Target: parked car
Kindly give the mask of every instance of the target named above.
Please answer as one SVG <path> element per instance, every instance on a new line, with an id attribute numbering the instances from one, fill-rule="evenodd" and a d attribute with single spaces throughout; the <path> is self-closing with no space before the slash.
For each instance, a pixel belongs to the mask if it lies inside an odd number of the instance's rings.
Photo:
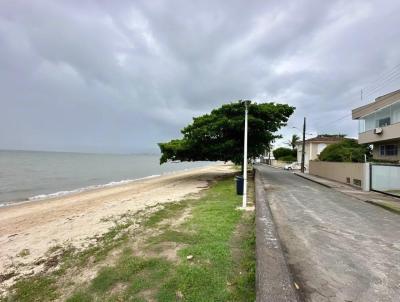
<path id="1" fill-rule="evenodd" d="M 288 164 L 284 166 L 284 170 L 301 170 L 301 163 L 295 162 L 294 163 Z M 306 167 L 303 168 L 306 170 Z"/>

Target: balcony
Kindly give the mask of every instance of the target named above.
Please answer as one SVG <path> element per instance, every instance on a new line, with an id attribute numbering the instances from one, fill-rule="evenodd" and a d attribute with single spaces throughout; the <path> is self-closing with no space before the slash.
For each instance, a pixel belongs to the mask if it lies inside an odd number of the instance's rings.
<path id="1" fill-rule="evenodd" d="M 360 133 L 359 132 L 359 137 L 358 142 L 361 144 L 371 144 L 373 143 L 387 141 L 400 140 L 400 123 L 397 123 L 382 127 L 377 127 L 383 130 L 382 131 L 381 133 L 376 133 L 375 129 L 373 129 Z"/>
<path id="2" fill-rule="evenodd" d="M 400 140 L 400 101 L 393 104 L 380 109 L 372 113 L 365 116 L 359 118 L 359 143 L 371 143 L 383 141 L 394 140 Z"/>

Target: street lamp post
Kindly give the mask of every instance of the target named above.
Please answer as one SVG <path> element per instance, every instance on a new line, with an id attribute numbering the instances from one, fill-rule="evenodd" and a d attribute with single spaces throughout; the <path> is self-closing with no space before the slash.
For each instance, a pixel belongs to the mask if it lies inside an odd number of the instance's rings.
<path id="1" fill-rule="evenodd" d="M 304 117 L 303 127 L 302 134 L 302 146 L 301 163 L 301 172 L 304 173 L 305 169 L 305 136 L 308 135 L 314 135 L 311 133 L 306 133 L 306 117 Z M 293 129 L 297 129 L 297 130 L 301 131 L 300 129 L 296 127 L 292 127 Z"/>
<path id="2" fill-rule="evenodd" d="M 305 169 L 305 142 L 306 126 L 306 119 L 304 116 L 303 131 L 303 136 L 302 147 L 302 151 L 301 172 L 304 173 Z"/>
<path id="3" fill-rule="evenodd" d="M 245 116 L 244 135 L 244 150 L 243 169 L 243 192 L 242 207 L 246 209 L 247 203 L 247 151 L 248 131 L 248 105 L 251 101 L 244 101 L 245 105 Z"/>

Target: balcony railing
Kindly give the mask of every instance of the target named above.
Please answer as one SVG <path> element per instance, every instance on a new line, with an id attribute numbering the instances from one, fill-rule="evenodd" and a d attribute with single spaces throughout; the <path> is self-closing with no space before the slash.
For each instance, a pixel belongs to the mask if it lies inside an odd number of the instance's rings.
<path id="1" fill-rule="evenodd" d="M 359 133 L 363 133 L 377 128 L 381 128 L 398 123 L 400 123 L 400 101 L 396 103 L 378 110 L 371 114 L 363 117 L 359 119 Z"/>

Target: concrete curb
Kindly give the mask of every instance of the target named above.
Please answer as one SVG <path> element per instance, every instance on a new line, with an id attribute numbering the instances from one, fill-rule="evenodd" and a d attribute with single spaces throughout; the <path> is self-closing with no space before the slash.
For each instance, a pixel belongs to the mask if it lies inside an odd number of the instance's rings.
<path id="1" fill-rule="evenodd" d="M 396 214 L 400 215 L 400 210 L 398 210 L 392 207 L 387 205 L 388 204 L 384 201 L 376 201 L 369 199 L 362 198 L 362 197 L 351 194 L 341 191 L 339 187 L 337 186 L 331 185 L 323 181 L 320 181 L 316 179 L 311 178 L 299 173 L 293 173 L 296 175 L 300 177 L 310 181 L 326 187 L 351 197 L 370 204 L 376 206 L 380 207 L 386 210 Z"/>
<path id="2" fill-rule="evenodd" d="M 259 176 L 258 170 L 256 168 L 255 183 L 256 217 L 256 302 L 298 302 L 299 298 L 297 293 L 293 286 L 293 283 L 280 242 L 266 197 L 264 186 Z"/>
<path id="3" fill-rule="evenodd" d="M 335 187 L 331 186 L 330 185 L 323 182 L 321 182 L 317 180 L 315 180 L 299 173 L 295 173 L 297 172 L 293 173 L 294 174 L 300 177 L 308 180 L 315 183 L 319 184 L 328 188 L 333 188 Z"/>

